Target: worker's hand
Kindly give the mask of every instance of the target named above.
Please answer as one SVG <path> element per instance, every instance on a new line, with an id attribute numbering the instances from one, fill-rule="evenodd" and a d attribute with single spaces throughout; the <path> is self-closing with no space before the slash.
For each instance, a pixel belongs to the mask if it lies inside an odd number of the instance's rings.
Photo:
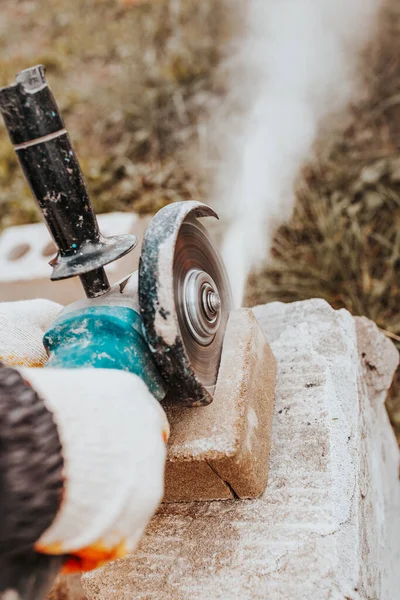
<path id="1" fill-rule="evenodd" d="M 130 373 L 111 369 L 57 369 L 27 368 L 44 366 L 47 358 L 42 342 L 43 336 L 63 307 L 47 300 L 31 300 L 19 302 L 0 303 L 0 363 L 13 367 L 20 373 L 22 385 L 35 392 L 45 408 L 52 416 L 61 447 L 62 473 L 49 476 L 50 485 L 55 485 L 55 476 L 60 478 L 59 486 L 62 491 L 57 513 L 51 515 L 51 523 L 35 542 L 35 550 L 42 554 L 66 557 L 65 571 L 86 570 L 94 568 L 109 560 L 124 556 L 135 548 L 147 524 L 162 498 L 167 437 L 169 432 L 167 419 L 159 403 L 154 399 L 141 379 Z M 16 465 L 16 478 L 28 472 L 35 483 L 36 448 L 44 450 L 40 440 L 41 431 L 34 429 L 34 420 L 30 426 L 30 451 L 25 453 L 26 461 L 22 470 Z M 7 395 L 7 407 L 14 390 L 7 387 L 9 379 L 1 374 L 12 370 L 0 368 L 0 417 L 4 399 Z M 40 496 L 35 498 L 35 490 L 31 489 L 33 502 L 40 502 Z M 16 404 L 16 419 L 21 405 Z M 13 449 L 18 454 L 17 439 Z M 12 512 L 13 503 L 6 502 Z M 17 398 L 21 398 L 21 386 Z M 6 473 L 12 481 L 12 473 Z"/>
<path id="2" fill-rule="evenodd" d="M 0 362 L 7 366 L 30 366 L 34 367 L 43 366 L 47 360 L 47 355 L 42 342 L 43 336 L 61 310 L 63 306 L 48 300 L 39 299 L 23 301 L 0 303 Z"/>
<path id="3" fill-rule="evenodd" d="M 134 550 L 147 524 L 161 500 L 163 494 L 164 472 L 168 426 L 164 411 L 139 377 L 127 372 L 110 369 L 25 369 L 20 370 L 23 377 L 39 393 L 48 409 L 53 413 L 61 442 L 64 465 L 63 474 L 64 484 L 62 502 L 54 520 L 35 545 L 37 551 L 48 554 L 68 555 L 65 571 L 90 570 L 107 561 L 119 558 Z"/>

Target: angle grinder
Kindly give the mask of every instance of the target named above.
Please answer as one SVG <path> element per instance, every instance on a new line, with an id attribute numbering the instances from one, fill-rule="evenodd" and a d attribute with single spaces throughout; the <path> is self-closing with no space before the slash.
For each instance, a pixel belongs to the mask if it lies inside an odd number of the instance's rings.
<path id="1" fill-rule="evenodd" d="M 7 566 L 1 572 L 18 573 L 27 563 L 30 577 L 14 577 L 15 588 L 24 600 L 38 599 L 67 555 L 93 565 L 93 557 L 119 557 L 122 541 L 110 524 L 100 545 L 93 531 L 109 514 L 98 497 L 109 492 L 104 480 L 118 462 L 116 449 L 119 443 L 122 462 L 132 442 L 130 393 L 142 394 L 140 402 L 146 403 L 142 380 L 158 401 L 168 395 L 170 401 L 192 406 L 205 406 L 212 401 L 217 378 L 225 330 L 232 304 L 230 288 L 224 265 L 201 220 L 204 216 L 217 218 L 216 212 L 204 204 L 192 201 L 171 204 L 160 210 L 152 220 L 144 236 L 138 270 L 111 287 L 104 266 L 133 250 L 138 242 L 134 235 L 123 235 L 105 238 L 100 232 L 79 165 L 56 103 L 46 81 L 44 68 L 40 65 L 19 72 L 14 84 L 0 90 L 0 109 L 23 171 L 58 250 L 51 263 L 53 281 L 76 276 L 80 278 L 86 298 L 64 308 L 42 339 L 49 356 L 45 369 L 0 370 L 0 440 L 9 439 L 10 443 L 0 445 L 0 491 L 1 519 L 7 522 L 6 534 L 0 536 L 0 561 Z M 143 523 L 147 522 L 162 496 L 163 461 L 159 461 L 152 475 L 146 472 L 146 456 L 152 456 L 159 435 L 156 431 L 143 440 L 142 452 L 130 451 L 131 463 L 143 485 L 136 489 L 135 503 L 142 497 Z M 98 493 L 83 494 L 80 459 L 87 465 L 94 463 L 105 471 L 96 478 Z M 90 397 L 90 407 L 78 408 L 79 420 L 70 406 L 56 398 L 58 386 L 74 396 L 75 407 Z M 111 459 L 106 452 L 100 462 L 96 453 L 103 440 L 104 431 L 109 431 L 107 439 L 115 440 L 114 463 L 105 469 Z M 114 398 L 117 414 L 110 418 L 106 386 L 120 385 L 126 395 Z M 79 527 L 92 521 L 98 524 L 83 544 Z M 123 517 L 136 523 L 138 518 L 133 505 L 128 503 Z M 115 481 L 112 502 L 123 482 L 116 472 L 108 479 Z M 96 380 L 102 393 L 91 393 L 93 369 L 98 369 Z M 160 483 L 150 502 L 145 493 L 156 479 Z M 144 405 L 142 418 L 149 428 L 154 419 Z M 89 428 L 96 442 L 86 447 L 83 442 Z M 0 595 L 11 584 L 0 575 Z M 142 381 L 126 379 L 122 371 L 137 375 Z M 139 439 L 144 428 L 138 419 L 135 431 Z M 79 478 L 81 494 L 74 497 L 74 486 Z M 125 551 L 131 551 L 136 539 L 124 545 Z M 69 512 L 79 516 L 71 522 Z M 104 373 L 110 368 L 108 380 Z"/>
<path id="2" fill-rule="evenodd" d="M 16 83 L 0 90 L 0 108 L 21 166 L 58 250 L 57 256 L 49 263 L 53 268 L 51 277 L 53 281 L 79 276 L 88 300 L 68 306 L 43 339 L 50 356 L 48 367 L 96 367 L 128 370 L 142 377 L 157 398 L 162 399 L 167 388 L 175 401 L 194 406 L 206 405 L 211 402 L 217 376 L 225 328 L 232 303 L 228 277 L 219 255 L 199 217 L 218 217 L 211 208 L 198 202 L 181 202 L 169 205 L 160 210 L 151 222 L 144 237 L 138 274 L 129 276 L 117 286 L 110 287 L 104 266 L 133 250 L 138 242 L 134 235 L 123 235 L 105 238 L 100 233 L 80 168 L 55 100 L 47 84 L 44 67 L 40 65 L 21 71 L 16 78 Z"/>

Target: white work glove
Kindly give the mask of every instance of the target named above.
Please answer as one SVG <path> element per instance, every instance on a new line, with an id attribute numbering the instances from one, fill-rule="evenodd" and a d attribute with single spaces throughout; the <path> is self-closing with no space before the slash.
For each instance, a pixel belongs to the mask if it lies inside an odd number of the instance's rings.
<path id="1" fill-rule="evenodd" d="M 35 545 L 37 551 L 47 554 L 71 555 L 64 571 L 89 570 L 109 560 L 121 557 L 134 550 L 148 522 L 162 499 L 166 450 L 165 445 L 169 431 L 165 413 L 140 378 L 130 373 L 112 369 L 54 369 L 28 368 L 19 365 L 45 365 L 46 355 L 41 339 L 62 307 L 45 299 L 0 304 L 0 353 L 3 364 L 17 367 L 26 382 L 30 384 L 53 414 L 61 443 L 64 462 L 64 487 L 61 505 L 56 517 Z"/>
<path id="2" fill-rule="evenodd" d="M 44 334 L 61 311 L 63 307 L 55 302 L 43 299 L 36 299 L 14 302 L 6 302 L 0 303 L 0 361 L 6 366 L 22 366 L 39 367 L 44 365 L 48 358 L 42 340 Z"/>

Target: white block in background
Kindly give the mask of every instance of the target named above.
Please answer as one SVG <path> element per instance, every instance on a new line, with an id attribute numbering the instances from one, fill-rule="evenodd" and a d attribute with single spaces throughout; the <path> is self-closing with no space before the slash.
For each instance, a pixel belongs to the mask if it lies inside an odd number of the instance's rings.
<path id="1" fill-rule="evenodd" d="M 0 301 L 8 301 L 38 298 L 46 298 L 65 305 L 83 298 L 84 294 L 79 278 L 75 278 L 51 283 L 50 278 L 52 270 L 48 263 L 55 254 L 55 247 L 44 223 L 35 224 L 12 227 L 5 230 L 0 237 Z M 131 253 L 119 260 L 105 267 L 111 283 L 114 283 L 138 268 L 140 248 L 144 233 L 150 220 L 150 217 L 140 217 L 134 213 L 124 213 L 116 212 L 107 214 L 98 215 L 100 231 L 106 236 L 133 233 L 138 237 L 138 245 Z"/>

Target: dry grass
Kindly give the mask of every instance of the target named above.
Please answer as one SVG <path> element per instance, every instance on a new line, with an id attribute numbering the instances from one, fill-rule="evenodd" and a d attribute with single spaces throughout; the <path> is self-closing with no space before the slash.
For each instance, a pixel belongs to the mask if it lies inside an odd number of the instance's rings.
<path id="1" fill-rule="evenodd" d="M 10 82 L 18 70 L 42 61 L 48 68 L 49 78 L 76 147 L 97 211 L 132 210 L 154 213 L 163 203 L 203 196 L 205 184 L 199 171 L 190 167 L 184 153 L 198 137 L 198 123 L 223 86 L 216 78 L 216 68 L 235 24 L 229 0 L 158 0 L 136 3 L 107 0 L 3 0 L 0 21 L 0 44 L 4 50 L 0 60 L 0 85 Z M 272 264 L 249 280 L 248 304 L 276 299 L 290 301 L 317 296 L 325 298 L 333 305 L 373 318 L 400 345 L 400 316 L 397 305 L 400 294 L 400 10 L 392 0 L 392 7 L 383 23 L 381 37 L 366 57 L 366 74 L 371 92 L 369 98 L 352 110 L 351 123 L 344 134 L 324 144 L 314 164 L 308 167 L 300 184 L 294 218 L 276 234 Z M 0 227 L 37 220 L 37 211 L 19 169 L 3 127 L 0 131 Z M 400 441 L 400 385 L 398 381 L 387 404 Z"/>
<path id="2" fill-rule="evenodd" d="M 201 194 L 199 178 L 188 169 L 183 151 L 197 135 L 197 122 L 209 104 L 212 85 L 212 75 L 225 40 L 229 38 L 231 23 L 223 1 L 170 0 L 139 3 L 122 3 L 115 0 L 81 0 L 74 2 L 67 0 L 3 0 L 0 18 L 0 46 L 5 49 L 0 60 L 0 86 L 11 82 L 18 70 L 40 62 L 47 66 L 49 80 L 78 153 L 96 209 L 101 212 L 109 210 L 135 210 L 139 212 L 153 212 L 168 202 L 191 198 Z M 0 137 L 0 228 L 13 224 L 29 222 L 38 218 L 36 208 L 18 167 L 12 148 L 1 123 Z"/>

